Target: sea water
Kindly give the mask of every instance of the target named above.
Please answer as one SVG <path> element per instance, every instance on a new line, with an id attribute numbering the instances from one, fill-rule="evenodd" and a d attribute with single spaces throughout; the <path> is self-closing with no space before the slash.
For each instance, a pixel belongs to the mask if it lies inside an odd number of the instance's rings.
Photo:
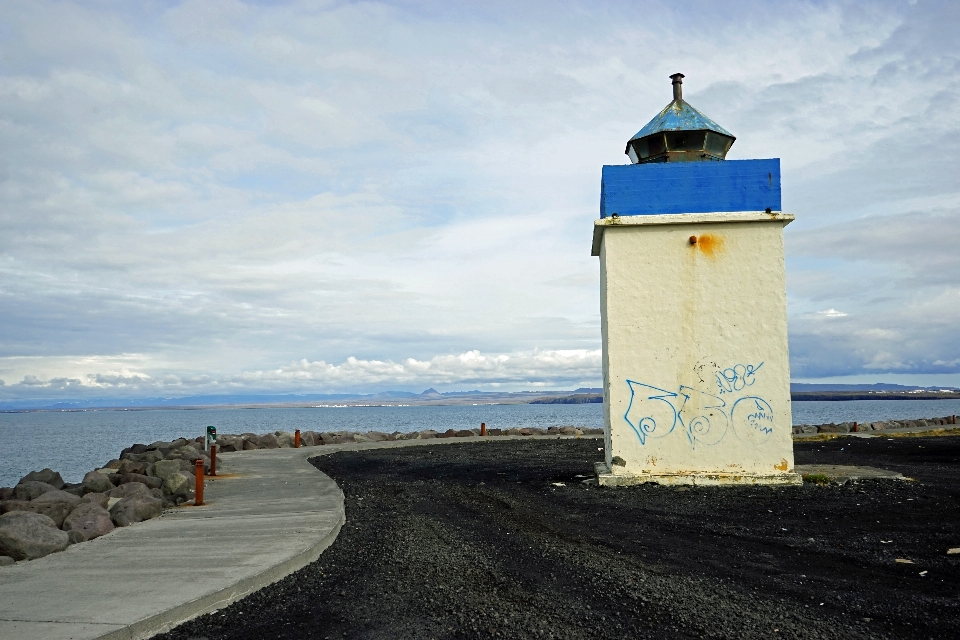
<path id="1" fill-rule="evenodd" d="M 60 472 L 66 482 L 79 482 L 85 473 L 119 456 L 122 449 L 132 444 L 203 435 L 206 425 L 215 425 L 219 433 L 264 433 L 282 430 L 408 432 L 427 429 L 437 430 L 478 428 L 482 421 L 490 428 L 571 426 L 603 427 L 602 404 L 552 405 L 494 405 L 343 407 L 238 409 L 93 410 L 0 413 L 0 486 L 11 486 L 30 471 L 48 467 Z M 793 403 L 793 424 L 802 424 L 853 421 L 866 422 L 890 419 L 913 419 L 960 414 L 960 400 L 867 400 L 863 401 L 813 401 Z"/>

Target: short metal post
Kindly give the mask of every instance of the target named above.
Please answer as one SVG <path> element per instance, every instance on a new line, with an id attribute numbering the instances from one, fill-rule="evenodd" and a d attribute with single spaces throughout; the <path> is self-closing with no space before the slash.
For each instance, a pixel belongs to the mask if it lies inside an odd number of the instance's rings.
<path id="1" fill-rule="evenodd" d="M 854 432 L 858 432 L 859 431 L 859 427 L 858 422 L 854 422 L 852 431 Z"/>
<path id="2" fill-rule="evenodd" d="M 210 476 L 216 476 L 216 463 L 217 445 L 212 443 L 210 450 Z"/>
<path id="3" fill-rule="evenodd" d="M 485 423 L 481 423 L 480 431 L 480 435 L 482 436 L 486 436 L 486 427 Z"/>
<path id="4" fill-rule="evenodd" d="M 203 458 L 198 458 L 195 462 L 195 495 L 194 506 L 199 506 L 203 505 L 204 472 L 203 465 Z"/>
<path id="5" fill-rule="evenodd" d="M 295 429 L 294 440 L 294 445 L 295 449 L 300 447 L 301 439 L 301 433 L 299 429 L 297 429 L 296 431 Z"/>

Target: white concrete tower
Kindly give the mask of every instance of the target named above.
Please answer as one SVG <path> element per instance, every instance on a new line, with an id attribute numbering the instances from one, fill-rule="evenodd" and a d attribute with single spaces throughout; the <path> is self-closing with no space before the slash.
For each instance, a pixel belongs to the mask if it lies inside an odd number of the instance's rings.
<path id="1" fill-rule="evenodd" d="M 781 211 L 779 159 L 726 161 L 724 157 L 736 138 L 682 100 L 682 74 L 673 75 L 674 100 L 626 144 L 632 165 L 603 166 L 599 220 L 594 223 L 593 254 L 600 257 L 605 431 L 605 460 L 597 465 L 599 484 L 612 486 L 651 482 L 670 484 L 798 484 L 802 480 L 793 470 L 783 237 L 783 229 L 794 217 Z"/>

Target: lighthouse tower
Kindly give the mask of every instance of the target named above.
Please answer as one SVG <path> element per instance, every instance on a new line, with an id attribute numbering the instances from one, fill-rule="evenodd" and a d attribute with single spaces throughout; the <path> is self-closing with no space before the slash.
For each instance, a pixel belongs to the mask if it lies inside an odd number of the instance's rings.
<path id="1" fill-rule="evenodd" d="M 735 137 L 682 99 L 682 74 L 673 74 L 673 100 L 626 144 L 631 164 L 603 166 L 599 218 L 594 224 L 592 253 L 600 259 L 605 437 L 605 460 L 597 464 L 598 483 L 611 487 L 652 481 L 665 484 L 798 484 L 792 450 L 783 236 L 783 229 L 794 217 L 781 211 L 779 159 L 725 160 Z"/>

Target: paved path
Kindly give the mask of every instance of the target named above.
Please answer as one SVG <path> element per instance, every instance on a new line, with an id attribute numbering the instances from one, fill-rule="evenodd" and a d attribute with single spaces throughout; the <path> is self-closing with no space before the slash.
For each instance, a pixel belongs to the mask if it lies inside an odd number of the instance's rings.
<path id="1" fill-rule="evenodd" d="M 199 614 L 223 607 L 313 561 L 334 540 L 344 520 L 343 496 L 335 482 L 306 461 L 324 451 L 320 447 L 227 453 L 219 456 L 224 471 L 237 476 L 206 481 L 206 505 L 168 510 L 159 518 L 116 530 L 106 536 L 33 561 L 0 569 L 0 636 L 3 640 L 130 639 L 147 637 Z"/>

